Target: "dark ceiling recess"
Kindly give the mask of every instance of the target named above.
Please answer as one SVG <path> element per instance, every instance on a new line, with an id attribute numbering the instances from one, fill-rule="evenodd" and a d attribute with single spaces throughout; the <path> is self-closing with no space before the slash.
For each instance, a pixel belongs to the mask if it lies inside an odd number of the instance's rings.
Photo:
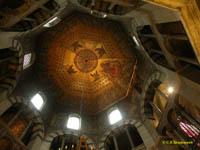
<path id="1" fill-rule="evenodd" d="M 0 7 L 1 9 L 5 8 L 9 8 L 13 9 L 17 8 L 23 4 L 24 2 L 24 0 L 15 0 L 17 1 L 9 0 L 1 0 L 0 3 Z"/>
<path id="2" fill-rule="evenodd" d="M 152 60 L 158 64 L 163 66 L 169 69 L 171 69 L 171 68 L 168 63 L 163 54 L 162 55 L 162 51 L 157 40 L 156 39 L 155 35 L 154 35 L 150 26 L 148 25 L 146 25 L 142 27 L 138 27 L 138 31 L 137 32 L 143 46 L 149 55 L 152 59 Z"/>
<path id="3" fill-rule="evenodd" d="M 181 74 L 181 75 L 189 79 L 198 83 L 200 83 L 200 82 L 199 78 L 200 74 L 199 64 L 195 55 L 194 52 L 193 48 L 188 37 L 183 25 L 180 21 L 176 21 L 178 22 L 170 22 L 166 23 L 156 24 L 156 28 L 163 38 L 164 42 L 164 45 L 167 50 L 172 56 L 174 60 L 173 60 L 176 65 L 177 69 L 184 67 L 187 67 L 179 73 Z M 159 46 L 158 41 L 152 31 L 150 26 L 146 24 L 146 26 L 138 28 L 138 34 L 143 46 L 149 55 L 156 63 L 169 69 L 174 70 L 169 65 L 163 52 Z"/>
<path id="4" fill-rule="evenodd" d="M 200 10 L 200 1 L 198 0 L 196 0 L 197 4 Z"/>
<path id="5" fill-rule="evenodd" d="M 32 1 L 31 3 L 27 4 L 27 1 L 15 1 L 14 3 L 9 1 L 1 4 L 2 9 L 0 15 L 1 16 L 0 21 L 0 27 L 2 30 L 9 31 L 16 31 L 21 32 L 26 31 L 32 29 L 37 26 L 45 22 L 46 21 L 55 14 L 55 13 L 59 8 L 58 4 L 54 1 L 56 0 L 49 0 L 45 2 L 42 3 L 45 3 L 41 6 L 38 1 Z M 34 9 L 31 9 L 32 6 L 38 6 Z"/>
<path id="6" fill-rule="evenodd" d="M 92 10 L 93 10 L 105 13 L 117 15 L 124 15 L 129 12 L 134 8 L 136 8 L 139 4 L 140 0 L 133 0 L 135 1 L 129 0 L 123 0 L 119 1 L 123 4 L 114 4 L 112 0 L 93 0 L 95 1 L 91 0 L 79 0 L 79 3 L 85 7 L 90 8 Z"/>
<path id="7" fill-rule="evenodd" d="M 199 77 L 200 75 L 200 67 L 196 57 L 194 53 L 194 51 L 188 36 L 181 21 L 176 21 L 178 22 L 171 22 L 167 23 L 157 24 L 157 27 L 159 31 L 165 38 L 165 42 L 168 46 L 168 50 L 174 57 L 176 61 L 177 67 L 177 68 L 181 68 L 186 67 L 185 69 L 180 72 L 181 75 L 195 82 L 200 83 Z"/>
<path id="8" fill-rule="evenodd" d="M 104 110 L 116 103 L 124 99 L 128 96 L 130 89 L 130 85 L 134 80 L 134 70 L 136 62 L 136 56 L 133 51 L 134 47 L 134 44 L 132 40 L 126 33 L 122 27 L 118 22 L 107 20 L 105 23 L 104 19 L 97 18 L 85 14 L 81 14 L 77 12 L 74 12 L 68 16 L 56 26 L 39 35 L 38 46 L 37 50 L 36 70 L 40 77 L 46 76 L 47 82 L 51 82 L 55 90 L 51 92 L 57 92 L 60 96 L 60 98 L 54 98 L 58 99 L 57 103 L 65 106 L 65 105 L 75 109 L 79 109 L 82 98 L 84 106 L 83 111 L 88 113 L 95 114 Z"/>
<path id="9" fill-rule="evenodd" d="M 161 34 L 165 36 L 169 41 L 171 45 L 172 49 L 170 52 L 174 55 L 177 56 L 186 57 L 191 58 L 196 60 L 196 59 L 192 46 L 186 33 L 182 23 L 179 21 L 177 22 L 171 22 L 167 23 L 157 24 L 157 28 Z"/>

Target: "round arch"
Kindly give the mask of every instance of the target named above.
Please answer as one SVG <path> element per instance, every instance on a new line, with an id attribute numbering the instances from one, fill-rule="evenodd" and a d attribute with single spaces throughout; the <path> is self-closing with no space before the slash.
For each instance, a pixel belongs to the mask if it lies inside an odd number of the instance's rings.
<path id="1" fill-rule="evenodd" d="M 146 95 L 148 91 L 148 90 L 153 82 L 156 81 L 161 83 L 161 84 L 163 83 L 165 78 L 164 74 L 161 74 L 163 73 L 156 71 L 158 72 L 155 72 L 148 78 L 146 80 L 143 87 L 143 91 L 141 95 L 140 96 L 141 101 L 140 104 L 140 114 L 142 122 L 143 122 L 148 129 L 148 131 L 151 131 L 151 134 L 155 136 L 152 136 L 152 137 L 154 141 L 155 144 L 157 141 L 157 139 L 159 135 L 155 128 L 155 127 L 150 121 L 147 115 L 146 114 L 145 110 L 146 104 Z"/>
<path id="2" fill-rule="evenodd" d="M 14 89 L 16 86 L 20 76 L 23 69 L 23 50 L 21 44 L 18 40 L 13 40 L 12 43 L 12 47 L 9 48 L 13 50 L 12 51 L 16 52 L 16 56 L 17 60 L 16 58 L 17 61 L 15 61 L 9 62 L 10 67 L 11 66 L 14 73 L 13 73 L 8 76 L 3 80 L 4 88 L 5 89 L 2 93 L 3 96 L 5 97 L 11 94 Z"/>
<path id="3" fill-rule="evenodd" d="M 49 150 L 50 147 L 52 142 L 53 142 L 53 139 L 58 136 L 67 135 L 73 135 L 79 137 L 79 131 L 74 131 L 66 129 L 67 130 L 56 130 L 51 132 L 46 135 L 43 141 L 40 149 L 45 150 Z M 84 134 L 80 136 L 85 136 L 87 140 L 87 143 L 90 148 L 96 148 L 96 146 L 94 140 L 90 137 Z"/>
<path id="4" fill-rule="evenodd" d="M 148 121 L 148 119 L 145 113 L 145 97 L 148 91 L 148 89 L 153 82 L 156 81 L 160 82 L 161 84 L 164 80 L 164 79 L 160 72 L 155 72 L 157 73 L 152 74 L 146 81 L 145 85 L 143 89 L 144 89 L 142 94 L 141 97 L 142 100 L 140 106 L 141 109 L 140 114 L 143 122 L 144 120 L 144 123 L 147 119 Z"/>
<path id="5" fill-rule="evenodd" d="M 151 135 L 146 128 L 140 121 L 136 120 L 123 120 L 123 121 L 117 124 L 112 126 L 104 133 L 99 142 L 98 147 L 99 150 L 106 150 L 106 146 L 105 143 L 107 138 L 111 133 L 112 131 L 117 129 L 122 126 L 128 125 L 132 125 L 136 128 L 144 143 L 144 144 L 147 148 L 153 146 L 155 144 L 153 140 Z"/>
<path id="6" fill-rule="evenodd" d="M 39 112 L 32 106 L 34 105 L 31 105 L 29 101 L 24 98 L 19 96 L 14 96 L 16 97 L 11 97 L 3 101 L 5 102 L 1 103 L 0 104 L 0 108 L 4 108 L 0 111 L 0 115 L 4 113 L 7 110 L 14 105 L 18 103 L 22 104 L 31 110 L 32 118 L 29 119 L 32 120 L 35 124 L 35 126 L 33 128 L 31 137 L 29 142 L 30 148 L 30 149 L 34 149 L 35 144 L 42 141 L 42 140 L 44 136 L 44 124 Z"/>

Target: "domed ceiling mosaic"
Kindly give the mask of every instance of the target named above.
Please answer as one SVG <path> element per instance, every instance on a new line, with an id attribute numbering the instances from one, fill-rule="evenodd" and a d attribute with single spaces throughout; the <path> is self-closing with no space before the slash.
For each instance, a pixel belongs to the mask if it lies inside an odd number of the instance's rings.
<path id="1" fill-rule="evenodd" d="M 130 86 L 134 79 L 134 72 L 136 64 L 136 58 L 133 53 L 134 49 L 134 45 L 130 37 L 128 37 L 118 22 L 111 21 L 92 17 L 92 16 L 81 14 L 75 12 L 66 18 L 56 26 L 39 35 L 40 36 L 37 44 L 39 49 L 37 56 L 37 66 L 42 70 L 46 70 L 40 75 L 41 81 L 45 78 L 49 78 L 57 89 L 58 88 L 62 96 L 57 100 L 57 103 L 66 106 L 76 109 L 80 109 L 81 101 L 82 101 L 83 111 L 88 113 L 95 114 L 104 110 L 110 106 L 126 98 L 130 90 Z"/>

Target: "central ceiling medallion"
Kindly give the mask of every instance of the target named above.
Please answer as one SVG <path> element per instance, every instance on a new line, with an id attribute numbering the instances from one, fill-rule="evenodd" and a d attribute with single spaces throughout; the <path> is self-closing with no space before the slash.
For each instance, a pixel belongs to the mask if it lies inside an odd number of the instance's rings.
<path id="1" fill-rule="evenodd" d="M 57 24 L 54 28 L 51 28 L 41 35 L 43 40 L 38 40 L 38 49 L 42 49 L 42 51 L 37 51 L 38 59 L 37 67 L 42 71 L 38 71 L 39 77 L 43 80 L 45 85 L 52 84 L 53 88 L 49 87 L 47 91 L 54 93 L 56 92 L 55 97 L 56 101 L 59 105 L 63 105 L 63 108 L 70 108 L 79 111 L 81 103 L 84 105 L 82 109 L 84 113 L 89 113 L 90 115 L 94 115 L 105 110 L 115 104 L 127 98 L 133 91 L 131 88 L 135 83 L 135 73 L 137 61 L 134 49 L 135 46 L 132 40 L 126 33 L 121 25 L 117 22 L 110 20 L 106 21 L 92 16 L 74 12 L 69 17 L 63 18 L 61 23 Z M 44 80 L 43 76 L 48 76 Z M 47 61 L 41 61 L 45 59 Z"/>
<path id="2" fill-rule="evenodd" d="M 98 57 L 96 55 L 93 51 L 88 49 L 83 49 L 85 50 L 80 50 L 76 55 L 74 59 L 74 63 L 76 67 L 80 72 L 87 73 L 91 72 L 96 69 L 96 68 L 98 64 Z"/>

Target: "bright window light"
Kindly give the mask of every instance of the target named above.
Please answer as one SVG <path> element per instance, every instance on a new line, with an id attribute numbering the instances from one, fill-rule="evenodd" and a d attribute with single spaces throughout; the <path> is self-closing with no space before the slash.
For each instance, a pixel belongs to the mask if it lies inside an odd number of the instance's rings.
<path id="1" fill-rule="evenodd" d="M 103 18 L 106 18 L 107 16 L 107 14 L 103 14 Z"/>
<path id="2" fill-rule="evenodd" d="M 53 18 L 45 24 L 44 23 L 43 27 L 51 27 L 57 24 L 58 22 L 59 24 L 60 19 L 57 17 L 55 17 Z"/>
<path id="3" fill-rule="evenodd" d="M 76 117 L 69 117 L 67 124 L 67 128 L 74 129 L 75 130 L 79 130 L 80 128 L 80 118 Z"/>
<path id="4" fill-rule="evenodd" d="M 171 93 L 169 94 L 173 93 L 174 89 L 173 87 L 169 87 L 168 89 L 168 93 Z"/>
<path id="5" fill-rule="evenodd" d="M 109 120 L 111 125 L 116 123 L 122 119 L 122 117 L 120 111 L 117 109 L 113 110 L 109 115 Z"/>
<path id="6" fill-rule="evenodd" d="M 41 110 L 42 107 L 44 102 L 42 96 L 40 94 L 36 94 L 31 100 L 32 104 L 39 110 Z"/>
<path id="7" fill-rule="evenodd" d="M 140 45 L 136 37 L 134 36 L 133 35 L 133 39 L 137 46 L 141 46 Z"/>
<path id="8" fill-rule="evenodd" d="M 23 69 L 25 69 L 30 65 L 31 59 L 32 54 L 30 53 L 26 54 L 24 56 L 23 66 Z"/>

